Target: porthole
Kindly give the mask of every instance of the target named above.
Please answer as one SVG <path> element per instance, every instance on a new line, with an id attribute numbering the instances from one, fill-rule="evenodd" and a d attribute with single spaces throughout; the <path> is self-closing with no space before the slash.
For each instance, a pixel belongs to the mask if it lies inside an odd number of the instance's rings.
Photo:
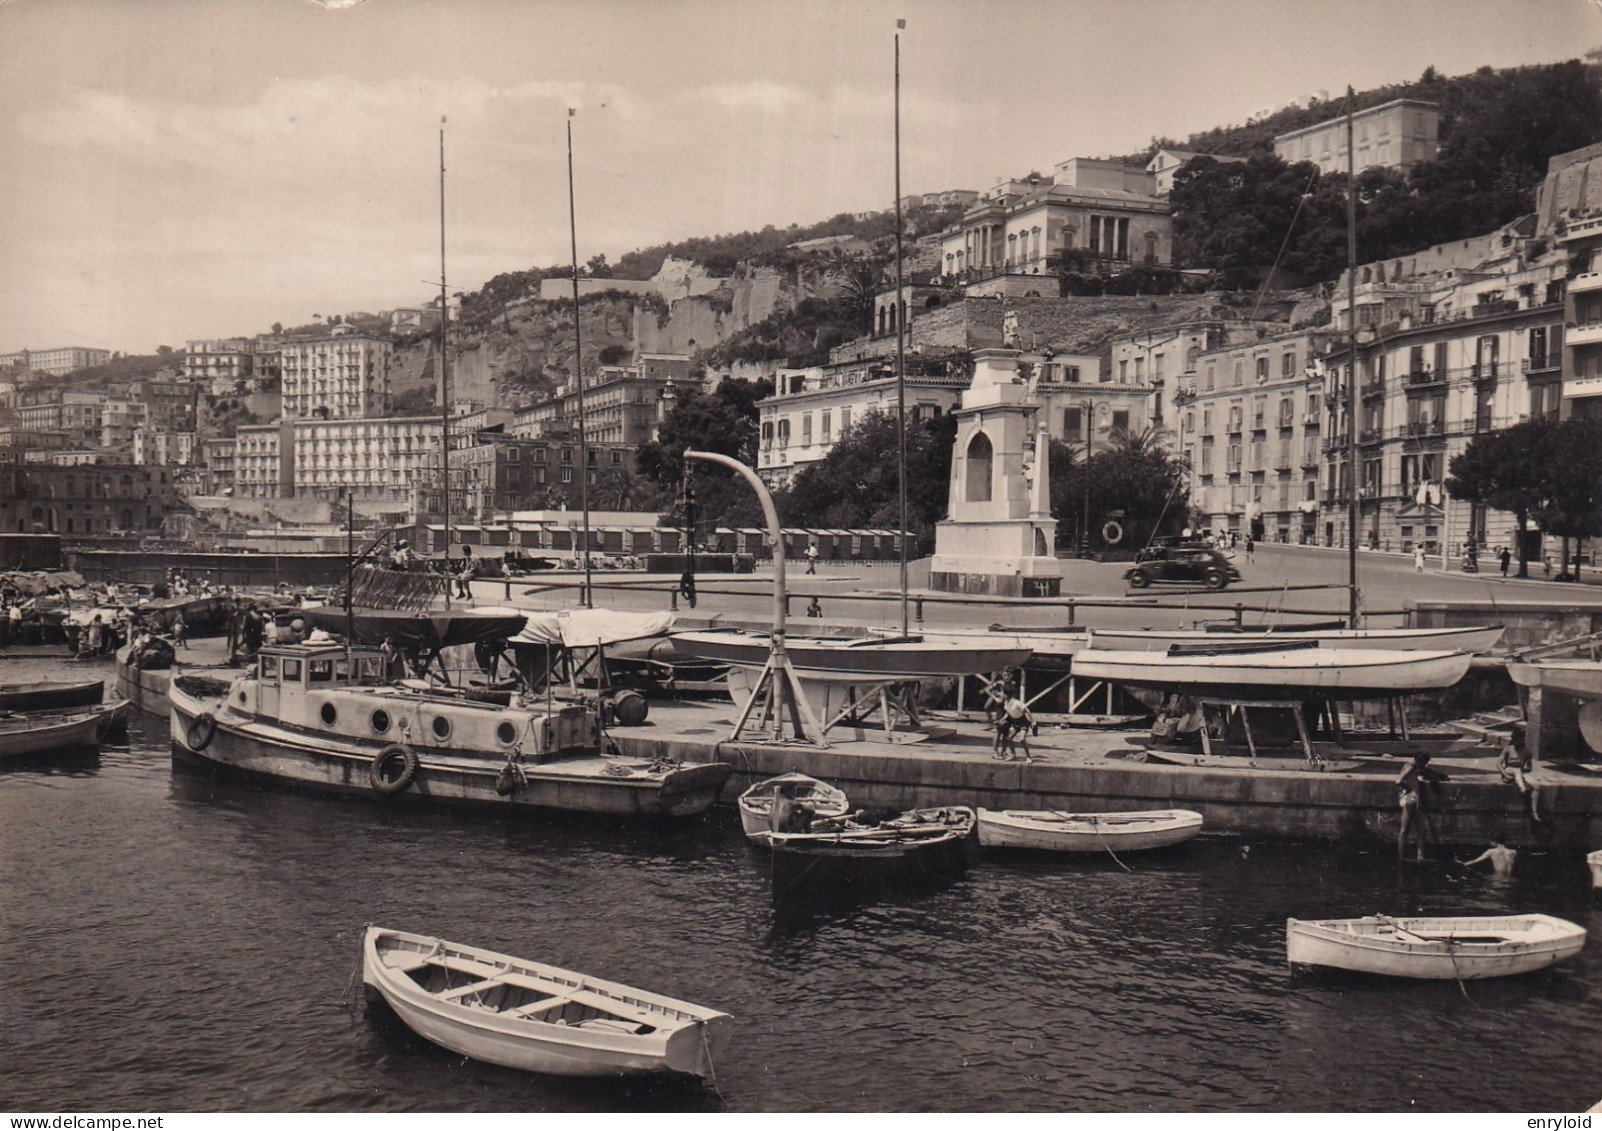
<path id="1" fill-rule="evenodd" d="M 243 690 L 241 690 L 238 695 L 239 702 L 245 702 L 247 698 L 247 693 Z"/>
<path id="2" fill-rule="evenodd" d="M 370 716 L 370 724 L 374 732 L 380 734 L 386 733 L 390 728 L 391 720 L 386 710 L 380 709 L 375 709 Z"/>
<path id="3" fill-rule="evenodd" d="M 324 702 L 320 709 L 320 716 L 325 725 L 332 726 L 336 722 L 337 716 L 337 710 L 333 704 Z"/>
<path id="4" fill-rule="evenodd" d="M 432 720 L 431 728 L 435 736 L 442 740 L 448 738 L 451 732 L 451 724 L 448 718 L 444 716 L 437 716 Z"/>
<path id="5" fill-rule="evenodd" d="M 517 728 L 511 721 L 502 721 L 498 726 L 496 732 L 497 739 L 504 745 L 510 746 L 515 742 L 517 735 Z"/>

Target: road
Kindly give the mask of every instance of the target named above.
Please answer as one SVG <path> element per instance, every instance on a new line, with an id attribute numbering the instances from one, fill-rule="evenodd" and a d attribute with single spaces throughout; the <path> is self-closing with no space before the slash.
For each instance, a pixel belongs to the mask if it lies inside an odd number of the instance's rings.
<path id="1" fill-rule="evenodd" d="M 1262 620 L 1261 610 L 1341 619 L 1347 614 L 1347 552 L 1339 549 L 1270 545 L 1259 546 L 1249 561 L 1243 548 L 1233 552 L 1243 581 L 1219 593 L 1158 585 L 1143 591 L 1127 590 L 1122 577 L 1129 563 L 1063 560 L 1063 599 L 1052 601 L 1004 601 L 934 593 L 926 588 L 927 567 L 914 563 L 909 572 L 908 628 L 980 627 L 997 622 L 1019 627 L 1053 627 L 1075 622 L 1112 627 L 1192 627 L 1196 622 L 1234 619 L 1237 607 L 1246 624 Z M 1497 567 L 1475 575 L 1462 573 L 1454 562 L 1444 573 L 1437 555 L 1420 574 L 1408 556 L 1359 551 L 1358 569 L 1362 611 L 1374 627 L 1400 624 L 1407 601 L 1425 599 L 1573 603 L 1577 587 L 1536 578 L 1502 578 Z M 824 625 L 838 631 L 900 627 L 899 570 L 895 564 L 819 563 L 816 575 L 805 574 L 804 563 L 791 563 L 787 573 L 792 633 L 805 626 L 805 608 L 816 597 Z M 699 575 L 697 608 L 677 602 L 685 620 L 715 616 L 764 623 L 772 616 L 772 572 L 763 568 L 753 575 Z M 599 571 L 594 572 L 596 606 L 642 611 L 669 608 L 675 577 Z M 511 605 L 557 609 L 577 605 L 581 575 L 560 571 L 513 582 Z M 507 604 L 502 583 L 475 582 L 477 605 Z M 1597 597 L 1592 586 L 1582 586 L 1578 595 Z"/>

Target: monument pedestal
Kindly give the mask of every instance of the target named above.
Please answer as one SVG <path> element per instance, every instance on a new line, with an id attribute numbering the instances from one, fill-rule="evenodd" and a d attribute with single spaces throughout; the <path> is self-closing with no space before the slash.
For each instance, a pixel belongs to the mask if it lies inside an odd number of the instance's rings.
<path id="1" fill-rule="evenodd" d="M 976 350 L 974 379 L 954 414 L 959 420 L 949 488 L 949 518 L 937 524 L 935 552 L 931 562 L 930 586 L 939 591 L 997 596 L 1058 596 L 1062 570 L 1054 552 L 1056 526 L 1049 503 L 1048 435 L 1044 427 L 1032 428 L 1037 406 L 1025 403 L 1026 388 L 1017 376 L 1017 349 Z"/>

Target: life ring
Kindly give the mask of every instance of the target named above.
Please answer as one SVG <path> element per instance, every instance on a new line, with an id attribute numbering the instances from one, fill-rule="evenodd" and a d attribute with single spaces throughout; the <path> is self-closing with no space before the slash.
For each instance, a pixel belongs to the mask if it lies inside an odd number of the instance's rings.
<path id="1" fill-rule="evenodd" d="M 187 744 L 191 750 L 198 752 L 208 747 L 215 736 L 217 725 L 215 717 L 208 711 L 197 716 L 189 725 L 185 734 Z"/>
<path id="2" fill-rule="evenodd" d="M 370 779 L 375 790 L 384 795 L 397 794 L 407 789 L 415 780 L 419 767 L 419 759 L 414 750 L 404 744 L 394 743 L 383 748 L 374 759 L 370 767 Z M 386 769 L 398 758 L 401 764 L 400 772 L 394 777 L 387 776 Z"/>
<path id="3" fill-rule="evenodd" d="M 1121 541 L 1124 535 L 1123 529 L 1117 521 L 1108 521 L 1102 528 L 1102 535 L 1105 542 L 1109 545 L 1116 545 Z"/>

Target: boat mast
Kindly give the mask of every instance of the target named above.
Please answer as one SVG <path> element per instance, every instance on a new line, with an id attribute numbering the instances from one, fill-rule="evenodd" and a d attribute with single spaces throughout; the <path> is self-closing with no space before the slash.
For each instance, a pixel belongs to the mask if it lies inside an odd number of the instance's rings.
<path id="1" fill-rule="evenodd" d="M 447 610 L 452 607 L 452 586 L 449 574 L 449 552 L 451 539 L 449 467 L 450 455 L 450 406 L 448 360 L 448 307 L 446 265 L 444 129 L 446 119 L 442 115 L 439 133 L 439 177 L 440 251 L 441 270 L 440 277 L 440 401 L 442 434 L 441 465 L 442 508 L 444 531 L 444 559 L 446 566 L 445 602 Z"/>
<path id="2" fill-rule="evenodd" d="M 905 28 L 905 19 L 898 19 L 895 40 L 894 79 L 895 225 L 896 271 L 895 323 L 897 332 L 896 351 L 899 535 L 899 582 L 901 635 L 909 634 L 908 604 L 907 461 L 905 375 L 905 313 L 909 305 L 904 300 L 903 229 L 900 150 L 900 95 L 899 30 Z"/>
<path id="3" fill-rule="evenodd" d="M 587 484 L 588 478 L 588 457 L 585 424 L 585 399 L 583 379 L 579 298 L 579 278 L 576 245 L 576 215 L 574 189 L 572 137 L 571 122 L 576 110 L 569 108 L 567 126 L 567 153 L 570 214 L 570 239 L 572 263 L 574 331 L 575 337 L 574 371 L 577 390 L 577 419 L 579 450 L 579 466 L 578 471 L 582 520 L 584 582 L 581 590 L 580 605 L 586 608 L 592 607 L 591 587 L 592 583 L 590 548 L 590 532 Z"/>
<path id="4" fill-rule="evenodd" d="M 1355 301 L 1356 257 L 1356 201 L 1353 88 L 1349 85 L 1347 95 L 1348 195 L 1347 206 L 1348 296 L 1348 471 L 1349 477 L 1348 502 L 1348 518 L 1349 628 L 1358 627 L 1359 595 L 1357 583 L 1357 544 L 1360 515 L 1358 488 L 1360 466 L 1357 433 L 1360 407 L 1357 350 L 1357 317 Z"/>

